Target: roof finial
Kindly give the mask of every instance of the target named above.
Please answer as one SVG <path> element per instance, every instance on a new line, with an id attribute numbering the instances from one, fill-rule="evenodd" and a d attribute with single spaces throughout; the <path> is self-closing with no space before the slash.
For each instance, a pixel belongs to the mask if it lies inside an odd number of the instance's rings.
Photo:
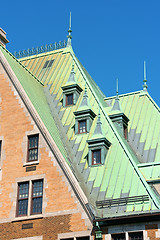
<path id="1" fill-rule="evenodd" d="M 118 79 L 117 77 L 117 81 L 116 92 L 116 99 L 119 99 L 118 90 Z"/>
<path id="2" fill-rule="evenodd" d="M 68 33 L 69 33 L 67 37 L 68 39 L 67 43 L 67 47 L 70 47 L 71 45 L 71 38 L 72 40 L 71 31 L 72 33 L 71 26 L 71 13 L 70 11 L 70 15 L 69 28 Z"/>
<path id="3" fill-rule="evenodd" d="M 94 134 L 92 135 L 99 134 L 103 134 L 102 131 L 102 126 L 101 128 L 102 123 L 101 122 L 100 109 L 100 105 L 98 102 L 98 107 L 99 109 L 97 121 L 96 127 L 94 131 Z"/>
<path id="4" fill-rule="evenodd" d="M 146 72 L 146 62 L 144 60 L 144 77 L 143 84 L 144 82 L 143 86 L 143 90 L 146 91 L 147 91 L 148 86 L 147 85 Z"/>

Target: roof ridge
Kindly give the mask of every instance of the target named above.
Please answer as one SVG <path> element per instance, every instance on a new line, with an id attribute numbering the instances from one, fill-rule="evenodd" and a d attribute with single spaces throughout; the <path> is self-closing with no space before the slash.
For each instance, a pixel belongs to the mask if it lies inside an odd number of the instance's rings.
<path id="1" fill-rule="evenodd" d="M 147 91 L 146 97 L 147 96 L 151 102 L 160 113 L 160 108 L 159 107 L 153 99 Z"/>
<path id="2" fill-rule="evenodd" d="M 22 67 L 33 77 L 38 81 L 36 82 L 38 82 L 42 85 L 44 86 L 44 84 L 31 72 L 16 58 L 13 54 L 8 51 L 5 47 L 0 44 L 0 47 L 4 48 L 2 49 L 6 51 L 6 53 L 10 55 L 13 59 L 17 61 L 18 64 Z"/>
<path id="3" fill-rule="evenodd" d="M 105 111 L 103 106 L 99 100 L 98 96 L 97 95 L 89 82 L 86 75 L 85 74 L 78 61 L 74 53 L 71 52 L 71 54 L 78 66 L 81 73 L 85 80 L 87 80 L 88 86 L 89 86 L 92 93 L 95 97 L 95 99 L 99 105 L 103 114 L 108 122 L 116 137 L 119 143 L 123 149 L 125 153 L 128 157 L 132 165 L 135 170 L 135 171 L 139 178 L 146 190 L 148 194 L 157 208 L 160 209 L 160 206 L 157 200 L 153 195 L 150 188 L 149 187 L 144 178 L 142 174 L 134 161 L 132 156 L 121 139 L 120 140 L 121 136 L 118 133 L 118 132 L 110 119 Z M 141 92 L 142 91 L 138 91 L 137 94 Z"/>
<path id="4" fill-rule="evenodd" d="M 33 47 L 29 49 L 29 48 L 26 50 L 15 51 L 13 54 L 15 57 L 19 58 L 35 55 L 47 52 L 53 51 L 58 49 L 65 48 L 67 43 L 66 40 L 62 40 L 64 41 L 61 41 L 49 44 L 43 45 L 39 47 Z"/>
<path id="5" fill-rule="evenodd" d="M 138 94 L 142 92 L 141 90 L 133 92 L 122 94 L 120 94 L 119 97 L 121 97 L 131 95 Z M 116 94 L 115 96 L 106 97 L 104 100 L 108 100 L 116 98 Z"/>

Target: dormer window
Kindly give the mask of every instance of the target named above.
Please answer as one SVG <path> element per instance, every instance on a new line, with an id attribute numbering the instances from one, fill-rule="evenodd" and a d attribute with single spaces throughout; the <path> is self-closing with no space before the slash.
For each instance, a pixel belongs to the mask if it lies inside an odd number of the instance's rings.
<path id="1" fill-rule="evenodd" d="M 75 105 L 77 102 L 79 96 L 82 91 L 81 87 L 77 84 L 73 84 L 71 85 L 67 85 L 62 87 L 63 93 L 63 107 Z"/>
<path id="2" fill-rule="evenodd" d="M 93 150 L 92 153 L 92 165 L 102 164 L 101 163 L 101 149 L 96 149 L 98 150 Z"/>
<path id="3" fill-rule="evenodd" d="M 67 94 L 66 97 L 66 106 L 73 105 L 73 93 L 69 94 Z"/>
<path id="4" fill-rule="evenodd" d="M 63 95 L 63 107 L 75 105 L 76 104 L 80 94 L 82 92 L 82 88 L 79 85 L 76 79 L 75 74 L 74 67 L 74 63 L 72 66 L 72 69 L 69 77 L 65 85 L 63 87 L 62 85 Z"/>
<path id="5" fill-rule="evenodd" d="M 87 131 L 87 124 L 86 120 L 80 120 L 82 121 L 78 121 L 78 133 L 82 134 L 80 133 L 86 133 Z"/>
<path id="6" fill-rule="evenodd" d="M 103 138 L 98 138 L 87 140 L 88 144 L 89 151 L 88 156 L 88 165 L 91 166 L 96 166 L 104 164 L 107 154 L 108 151 L 111 144 L 105 137 L 101 137 Z"/>
<path id="7" fill-rule="evenodd" d="M 115 113 L 117 114 L 113 114 L 109 115 L 110 118 L 116 127 L 126 140 L 128 139 L 128 124 L 129 120 L 125 114 L 123 113 Z"/>
<path id="8" fill-rule="evenodd" d="M 75 118 L 75 134 L 88 133 L 90 130 L 90 128 L 92 124 L 92 122 L 96 115 L 95 114 L 91 109 L 87 109 L 83 110 L 82 108 L 82 110 L 74 112 Z"/>

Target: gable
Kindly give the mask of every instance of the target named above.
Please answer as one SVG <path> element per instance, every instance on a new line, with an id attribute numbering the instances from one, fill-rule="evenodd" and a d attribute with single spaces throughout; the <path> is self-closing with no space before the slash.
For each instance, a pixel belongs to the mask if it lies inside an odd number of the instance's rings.
<path id="1" fill-rule="evenodd" d="M 1 88 L 0 93 L 1 99 L 0 134 L 2 141 L 2 157 L 0 175 L 1 173 L 0 186 L 1 191 L 0 212 L 0 222 L 6 221 L 15 220 L 16 212 L 17 187 L 19 183 L 27 181 L 29 184 L 38 179 L 43 179 L 44 187 L 44 193 L 43 216 L 46 217 L 58 215 L 68 215 L 70 223 L 69 226 L 73 231 L 86 230 L 91 227 L 91 223 L 89 219 L 87 210 L 84 210 L 85 206 L 87 203 L 86 199 L 75 179 L 71 172 L 62 155 L 47 131 L 45 129 L 45 125 L 41 124 L 41 120 L 33 107 L 39 108 L 39 112 L 42 110 L 40 105 L 43 104 L 44 108 L 44 113 L 47 114 L 47 104 L 45 107 L 45 98 L 43 98 L 43 91 L 39 82 L 33 81 L 33 79 L 25 69 L 21 65 L 15 66 L 11 60 L 10 63 L 11 67 L 1 53 L 0 76 L 0 80 Z M 27 155 L 28 136 L 29 136 L 34 134 L 39 134 L 39 161 L 36 163 L 26 163 Z M 54 119 L 50 123 L 54 133 L 57 134 L 58 130 L 54 123 Z M 30 102 L 22 87 L 23 83 L 32 102 Z M 26 170 L 29 165 L 36 167 L 30 171 Z M 32 81 L 32 89 L 29 93 L 28 85 Z M 17 82 L 17 77 L 21 77 L 22 85 Z M 14 69 L 18 76 L 14 75 Z M 36 100 L 39 96 L 40 101 Z M 48 109 L 49 115 L 51 111 Z M 50 145 L 48 144 L 48 140 L 50 141 Z M 34 102 L 34 107 L 31 103 Z"/>

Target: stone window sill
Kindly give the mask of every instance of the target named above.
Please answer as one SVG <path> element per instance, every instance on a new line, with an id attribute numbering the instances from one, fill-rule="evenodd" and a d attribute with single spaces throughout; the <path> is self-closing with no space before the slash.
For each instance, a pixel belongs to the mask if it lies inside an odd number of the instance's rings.
<path id="1" fill-rule="evenodd" d="M 39 163 L 39 161 L 34 161 L 30 162 L 27 162 L 23 164 L 24 167 L 34 165 L 38 165 Z"/>
<path id="2" fill-rule="evenodd" d="M 19 217 L 14 217 L 16 218 L 11 221 L 13 222 L 20 221 L 31 220 L 36 219 L 43 218 L 43 215 L 42 214 L 38 214 L 36 215 L 25 216 Z"/>

